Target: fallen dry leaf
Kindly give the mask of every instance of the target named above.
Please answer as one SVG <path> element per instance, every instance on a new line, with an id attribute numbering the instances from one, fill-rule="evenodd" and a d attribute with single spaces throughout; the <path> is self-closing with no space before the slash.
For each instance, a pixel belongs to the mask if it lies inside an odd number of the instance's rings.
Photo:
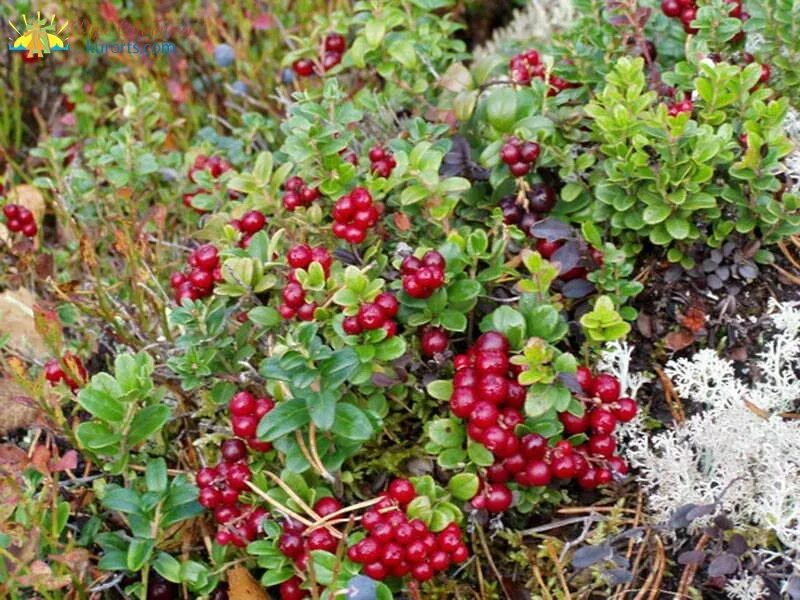
<path id="1" fill-rule="evenodd" d="M 270 600 L 270 596 L 263 587 L 253 578 L 248 569 L 241 567 L 236 567 L 227 571 L 227 577 L 229 586 L 228 595 L 229 600 Z"/>
<path id="2" fill-rule="evenodd" d="M 35 297 L 28 289 L 20 288 L 14 291 L 9 290 L 4 292 L 0 295 L 0 336 L 6 334 L 10 336 L 6 347 L 25 356 L 42 359 L 49 357 L 49 352 L 43 338 L 36 330 L 34 316 Z"/>

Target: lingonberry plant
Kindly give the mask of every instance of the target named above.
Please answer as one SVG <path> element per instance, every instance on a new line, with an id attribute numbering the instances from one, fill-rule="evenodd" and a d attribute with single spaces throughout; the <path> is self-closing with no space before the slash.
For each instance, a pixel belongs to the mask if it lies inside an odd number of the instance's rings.
<path id="1" fill-rule="evenodd" d="M 702 302 L 720 301 L 720 315 L 689 324 L 741 361 L 746 355 L 760 301 L 797 281 L 793 234 L 800 233 L 797 3 L 790 0 L 576 0 L 555 34 L 530 40 L 525 19 L 569 6 L 534 1 L 492 45 L 468 54 L 466 41 L 481 42 L 480 24 L 504 20 L 502 4 L 471 0 L 374 0 L 345 3 L 277 1 L 239 11 L 204 12 L 205 30 L 189 35 L 180 55 L 109 65 L 90 55 L 78 74 L 70 56 L 42 75 L 42 101 L 63 98 L 21 126 L 22 64 L 13 63 L 3 97 L 12 108 L 0 121 L 0 248 L 1 401 L 23 409 L 30 433 L 0 424 L 0 499 L 14 510 L 0 511 L 0 595 L 241 598 L 305 599 L 402 600 L 479 597 L 621 597 L 633 591 L 654 597 L 674 581 L 678 597 L 693 595 L 691 568 L 678 572 L 687 551 L 654 525 L 642 530 L 635 561 L 627 561 L 611 542 L 658 511 L 634 480 L 656 461 L 684 464 L 670 431 L 664 457 L 647 445 L 648 431 L 667 426 L 661 392 L 678 427 L 686 417 L 661 365 L 674 345 L 655 334 L 702 285 Z M 753 531 L 742 551 L 786 554 L 778 572 L 766 562 L 756 571 L 792 598 L 792 535 Z M 152 12 L 102 2 L 101 17 L 121 30 L 154 25 Z M 776 418 L 788 432 L 795 406 L 771 415 L 744 399 L 763 439 Z M 708 587 L 730 584 L 711 575 L 739 575 L 759 561 L 734 557 L 721 569 L 710 562 Z M 629 370 L 653 366 L 662 389 L 642 391 Z M 188 22 L 195 3 L 164 9 Z M 714 295 L 735 289 L 745 308 L 732 315 L 736 302 Z M 570 560 L 603 576 L 565 573 Z M 759 287 L 772 262 L 782 276 Z M 579 544 L 596 540 L 594 561 Z"/>

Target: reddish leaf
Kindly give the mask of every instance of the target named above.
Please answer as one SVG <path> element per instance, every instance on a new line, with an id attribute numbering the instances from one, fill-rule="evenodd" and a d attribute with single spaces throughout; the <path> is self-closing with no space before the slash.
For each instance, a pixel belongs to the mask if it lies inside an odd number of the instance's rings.
<path id="1" fill-rule="evenodd" d="M 411 223 L 409 218 L 405 213 L 395 212 L 393 215 L 395 226 L 401 231 L 408 231 L 411 227 Z"/>
<path id="2" fill-rule="evenodd" d="M 268 13 L 261 13 L 252 20 L 252 25 L 254 30 L 267 30 L 272 29 L 275 25 L 275 21 L 273 17 Z"/>
<path id="3" fill-rule="evenodd" d="M 669 333 L 664 339 L 665 344 L 667 348 L 673 351 L 679 351 L 691 345 L 694 341 L 694 336 L 688 331 L 683 329 L 678 331 Z"/>
<path id="4" fill-rule="evenodd" d="M 684 314 L 679 314 L 677 318 L 678 322 L 692 333 L 696 333 L 704 329 L 706 316 L 704 310 L 700 307 L 696 305 L 692 305 L 686 310 Z"/>
<path id="5" fill-rule="evenodd" d="M 115 23 L 119 20 L 119 15 L 117 10 L 113 3 L 106 0 L 103 0 L 100 4 L 100 10 L 99 8 L 100 15 L 103 20 L 108 22 Z"/>
<path id="6" fill-rule="evenodd" d="M 77 467 L 78 461 L 78 453 L 74 450 L 69 450 L 57 460 L 50 460 L 50 471 L 55 472 L 69 470 L 73 470 Z"/>

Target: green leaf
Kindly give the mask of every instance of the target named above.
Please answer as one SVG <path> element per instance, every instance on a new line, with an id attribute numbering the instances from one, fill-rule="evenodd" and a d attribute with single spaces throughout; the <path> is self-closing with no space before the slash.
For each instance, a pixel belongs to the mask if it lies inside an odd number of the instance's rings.
<path id="1" fill-rule="evenodd" d="M 479 466 L 487 467 L 492 465 L 494 462 L 494 456 L 486 447 L 479 443 L 472 440 L 468 441 L 468 447 L 467 451 L 469 459 L 474 463 Z"/>
<path id="2" fill-rule="evenodd" d="M 429 395 L 436 399 L 445 401 L 449 400 L 453 390 L 452 380 L 434 380 L 427 384 L 426 390 Z"/>
<path id="3" fill-rule="evenodd" d="M 162 492 L 166 491 L 168 482 L 166 461 L 160 457 L 155 459 L 151 459 L 147 464 L 145 473 L 146 485 L 149 492 Z"/>
<path id="4" fill-rule="evenodd" d="M 476 299 L 482 291 L 482 287 L 480 283 L 472 279 L 460 279 L 448 287 L 447 292 L 448 298 L 451 303 L 464 304 L 470 303 Z M 475 243 L 478 244 L 477 240 Z"/>
<path id="5" fill-rule="evenodd" d="M 375 359 L 380 361 L 387 362 L 402 357 L 406 350 L 406 341 L 400 336 L 394 336 L 379 343 L 375 348 Z"/>
<path id="6" fill-rule="evenodd" d="M 466 438 L 464 428 L 460 420 L 452 418 L 440 418 L 429 422 L 427 429 L 427 433 L 432 442 L 443 448 L 461 448 Z"/>
<path id="7" fill-rule="evenodd" d="M 432 517 L 432 510 L 431 499 L 426 495 L 419 495 L 410 502 L 406 508 L 406 512 L 409 518 L 412 519 L 418 518 L 427 524 L 430 524 Z"/>
<path id="8" fill-rule="evenodd" d="M 169 554 L 165 552 L 160 552 L 153 564 L 154 569 L 165 579 L 174 583 L 181 583 L 181 565 L 179 561 Z"/>
<path id="9" fill-rule="evenodd" d="M 514 89 L 510 87 L 497 87 L 489 95 L 486 102 L 487 117 L 489 124 L 497 130 L 503 132 L 510 131 L 516 121 L 517 105 L 517 95 Z"/>
<path id="10" fill-rule="evenodd" d="M 477 494 L 480 484 L 478 477 L 474 474 L 470 473 L 460 473 L 452 477 L 448 483 L 448 489 L 453 496 L 458 500 L 467 501 L 471 499 Z"/>
<path id="11" fill-rule="evenodd" d="M 278 403 L 275 408 L 264 416 L 258 426 L 257 434 L 259 438 L 268 441 L 273 441 L 278 438 L 304 426 L 308 424 L 311 418 L 305 401 L 298 399 L 294 399 Z"/>
<path id="12" fill-rule="evenodd" d="M 251 322 L 269 329 L 277 326 L 282 320 L 277 310 L 268 306 L 259 306 L 249 310 L 248 317 Z"/>
<path id="13" fill-rule="evenodd" d="M 141 512 L 140 499 L 136 493 L 129 489 L 118 487 L 107 490 L 102 499 L 102 504 L 108 509 L 130 514 Z"/>
<path id="14" fill-rule="evenodd" d="M 318 392 L 313 392 L 308 395 L 306 399 L 307 408 L 313 422 L 320 430 L 327 431 L 332 427 L 334 420 L 337 401 L 336 395 L 330 389 Z"/>
<path id="15" fill-rule="evenodd" d="M 76 434 L 82 445 L 88 449 L 97 450 L 110 447 L 120 442 L 122 436 L 118 433 L 112 431 L 110 427 L 104 423 L 96 421 L 82 423 L 77 427 Z"/>
<path id="16" fill-rule="evenodd" d="M 326 389 L 338 388 L 339 386 L 350 378 L 359 366 L 360 362 L 358 355 L 352 348 L 344 348 L 334 352 L 331 357 L 325 360 L 320 363 L 320 372 Z"/>
<path id="17" fill-rule="evenodd" d="M 152 436 L 163 427 L 169 418 L 170 414 L 170 408 L 163 404 L 156 404 L 143 409 L 136 414 L 132 420 L 127 440 L 130 445 L 135 445 L 143 441 Z"/>
<path id="18" fill-rule="evenodd" d="M 115 379 L 106 373 L 97 373 L 91 380 L 88 386 L 80 391 L 77 398 L 78 404 L 94 416 L 109 423 L 121 424 L 125 415 L 124 405 L 117 399 L 122 396 L 122 392 Z"/>
<path id="19" fill-rule="evenodd" d="M 135 537 L 131 541 L 127 551 L 126 564 L 129 571 L 138 572 L 147 563 L 154 548 L 155 544 L 154 540 Z"/>
<path id="20" fill-rule="evenodd" d="M 672 210 L 669 205 L 662 203 L 657 203 L 659 204 L 650 205 L 646 207 L 643 213 L 643 220 L 650 225 L 659 223 L 665 220 L 671 214 Z"/>
<path id="21" fill-rule="evenodd" d="M 666 221 L 665 225 L 668 232 L 674 239 L 681 240 L 685 239 L 689 234 L 689 224 L 687 220 L 679 217 L 671 217 Z"/>
<path id="22" fill-rule="evenodd" d="M 331 431 L 336 435 L 354 441 L 363 441 L 369 439 L 373 433 L 373 427 L 371 421 L 364 411 L 352 404 L 347 402 L 340 402 L 336 405 L 334 422 Z"/>
<path id="23" fill-rule="evenodd" d="M 461 332 L 465 330 L 467 326 L 467 318 L 463 313 L 452 310 L 446 310 L 441 312 L 438 318 L 440 324 L 446 329 L 450 331 Z"/>

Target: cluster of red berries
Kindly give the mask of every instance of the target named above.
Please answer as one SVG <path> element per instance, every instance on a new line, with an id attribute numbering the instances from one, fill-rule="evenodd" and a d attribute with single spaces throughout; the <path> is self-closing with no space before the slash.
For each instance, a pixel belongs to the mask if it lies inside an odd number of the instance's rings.
<path id="1" fill-rule="evenodd" d="M 318 527 L 308 531 L 304 524 L 287 517 L 282 523 L 282 531 L 278 541 L 278 550 L 293 562 L 300 571 L 306 571 L 311 550 L 320 550 L 335 553 L 338 545 L 338 539 L 331 532 L 332 525 L 325 527 Z M 333 497 L 325 497 L 318 500 L 312 507 L 313 511 L 323 519 L 342 509 L 341 503 Z M 281 587 L 281 600 L 292 600 L 292 596 L 284 593 L 283 587 Z"/>
<path id="2" fill-rule="evenodd" d="M 387 338 L 394 336 L 397 331 L 397 324 L 394 319 L 399 309 L 399 304 L 395 296 L 388 292 L 382 292 L 371 302 L 360 304 L 357 315 L 345 317 L 342 322 L 342 329 L 348 335 L 358 335 L 362 332 L 384 328 Z"/>
<path id="3" fill-rule="evenodd" d="M 504 222 L 509 225 L 517 225 L 527 236 L 532 236 L 531 227 L 553 209 L 557 199 L 555 189 L 543 183 L 536 183 L 526 193 L 526 201 L 521 203 L 515 195 L 504 196 L 499 203 L 502 210 Z"/>
<path id="4" fill-rule="evenodd" d="M 444 258 L 438 251 L 432 250 L 425 253 L 421 259 L 411 255 L 407 256 L 401 264 L 402 284 L 404 290 L 410 297 L 424 299 L 429 297 L 444 284 L 446 263 Z"/>
<path id="5" fill-rule="evenodd" d="M 694 108 L 690 92 L 686 92 L 682 101 L 676 99 L 668 104 L 668 114 L 673 117 L 683 113 L 691 114 Z"/>
<path id="6" fill-rule="evenodd" d="M 431 327 L 424 327 L 420 336 L 420 347 L 422 355 L 428 357 L 432 357 L 445 351 L 449 342 L 449 338 L 447 332 L 443 329 L 439 327 Z"/>
<path id="7" fill-rule="evenodd" d="M 675 18 L 680 20 L 684 30 L 688 33 L 697 33 L 697 29 L 691 26 L 692 21 L 697 17 L 697 12 L 698 8 L 695 0 L 662 0 L 661 5 L 662 12 L 668 17 Z M 743 10 L 742 0 L 725 0 L 729 4 L 734 5 L 729 12 L 729 16 L 741 19 L 743 21 L 749 19 L 749 14 Z M 738 34 L 733 41 L 738 41 L 742 38 Z"/>
<path id="8" fill-rule="evenodd" d="M 381 177 L 388 178 L 396 166 L 396 162 L 391 152 L 381 146 L 374 146 L 369 152 L 369 157 L 371 164 L 371 171 L 375 174 Z"/>
<path id="9" fill-rule="evenodd" d="M 230 223 L 233 227 L 243 234 L 239 242 L 239 247 L 246 248 L 249 244 L 251 239 L 254 234 L 263 229 L 266 224 L 266 217 L 261 211 L 255 210 L 250 210 L 242 215 L 240 219 L 233 219 Z"/>
<path id="10" fill-rule="evenodd" d="M 256 436 L 257 426 L 261 419 L 274 408 L 275 404 L 271 398 L 266 396 L 257 398 L 247 391 L 240 391 L 233 395 L 229 403 L 229 410 L 231 414 L 231 424 L 233 432 L 236 436 L 243 438 L 251 449 L 258 452 L 267 452 L 272 449 L 271 443 L 259 440 Z M 224 442 L 223 444 L 222 453 L 226 455 Z"/>
<path id="11" fill-rule="evenodd" d="M 196 300 L 210 296 L 213 291 L 213 287 L 216 282 L 222 281 L 222 277 L 218 249 L 210 244 L 205 244 L 195 249 L 189 256 L 188 263 L 191 268 L 188 272 L 174 272 L 170 278 L 170 284 L 173 290 L 176 303 L 181 304 L 184 299 Z"/>
<path id="12" fill-rule="evenodd" d="M 71 353 L 67 352 L 63 356 L 61 361 L 55 358 L 48 360 L 44 366 L 44 372 L 45 378 L 50 384 L 55 385 L 62 381 L 68 385 L 74 393 L 88 378 L 88 374 L 80 358 Z M 68 369 L 73 373 L 78 376 L 79 381 L 75 381 L 72 377 L 65 372 L 62 366 L 62 362 L 67 365 Z"/>
<path id="13" fill-rule="evenodd" d="M 412 482 L 399 478 L 391 481 L 385 496 L 362 516 L 362 525 L 369 535 L 347 549 L 349 560 L 363 565 L 363 573 L 375 580 L 382 580 L 389 576 L 402 577 L 409 575 L 417 581 L 428 581 L 438 572 L 446 570 L 450 565 L 463 563 L 469 557 L 469 551 L 462 538 L 462 533 L 457 524 L 452 523 L 436 535 L 419 519 L 408 519 L 405 508 L 417 495 Z"/>
<path id="14" fill-rule="evenodd" d="M 511 173 L 516 177 L 521 177 L 528 174 L 540 155 L 541 149 L 538 143 L 529 141 L 522 142 L 516 137 L 512 137 L 501 147 L 500 154 L 501 160 L 508 166 Z"/>
<path id="15" fill-rule="evenodd" d="M 231 165 L 223 158 L 217 155 L 209 157 L 201 154 L 197 156 L 192 166 L 188 172 L 188 178 L 190 182 L 195 183 L 195 174 L 199 171 L 207 170 L 213 179 L 217 179 L 226 172 L 231 170 Z M 193 208 L 197 213 L 203 213 L 207 211 L 192 206 L 191 202 L 195 195 L 208 193 L 208 191 L 203 189 L 199 189 L 193 192 L 184 193 L 182 198 L 183 204 L 187 207 Z M 232 191 L 228 193 L 231 198 L 238 197 L 238 192 Z"/>
<path id="16" fill-rule="evenodd" d="M 512 80 L 516 83 L 526 85 L 531 82 L 534 78 L 544 79 L 546 75 L 546 67 L 541 61 L 539 53 L 534 49 L 529 50 L 515 55 L 509 60 L 509 69 Z M 552 96 L 572 86 L 569 82 L 558 76 L 551 76 L 549 81 L 551 86 L 548 94 Z"/>
<path id="17" fill-rule="evenodd" d="M 327 71 L 340 63 L 343 55 L 347 48 L 347 44 L 346 39 L 342 35 L 335 33 L 330 33 L 325 37 L 321 54 L 320 65 L 323 71 Z M 295 61 L 292 66 L 293 71 L 300 77 L 307 77 L 314 74 L 316 66 L 314 61 L 308 58 L 302 58 Z"/>
<path id="18" fill-rule="evenodd" d="M 380 213 L 377 206 L 373 203 L 373 199 L 369 191 L 362 187 L 356 187 L 350 193 L 343 196 L 337 200 L 333 207 L 332 214 L 334 221 L 332 229 L 335 236 L 353 244 L 362 243 L 366 238 L 366 231 L 377 223 Z"/>
<path id="19" fill-rule="evenodd" d="M 326 279 L 329 275 L 332 262 L 332 258 L 328 250 L 320 246 L 313 248 L 305 244 L 299 244 L 292 247 L 287 254 L 287 262 L 292 269 L 287 277 L 287 283 L 282 292 L 282 302 L 277 309 L 283 318 L 288 319 L 296 317 L 304 321 L 312 321 L 317 307 L 316 303 L 307 301 L 306 292 L 296 277 L 294 269 L 308 269 L 312 262 L 318 262 L 323 269 Z"/>
<path id="20" fill-rule="evenodd" d="M 313 188 L 305 184 L 304 180 L 298 176 L 292 176 L 284 182 L 282 187 L 285 192 L 282 198 L 282 203 L 285 208 L 290 211 L 294 211 L 299 207 L 307 207 L 320 197 L 320 192 L 318 188 Z"/>
<path id="21" fill-rule="evenodd" d="M 32 212 L 20 204 L 6 204 L 3 208 L 3 213 L 6 218 L 6 226 L 8 230 L 14 233 L 20 233 L 26 237 L 33 238 L 39 230 Z"/>

